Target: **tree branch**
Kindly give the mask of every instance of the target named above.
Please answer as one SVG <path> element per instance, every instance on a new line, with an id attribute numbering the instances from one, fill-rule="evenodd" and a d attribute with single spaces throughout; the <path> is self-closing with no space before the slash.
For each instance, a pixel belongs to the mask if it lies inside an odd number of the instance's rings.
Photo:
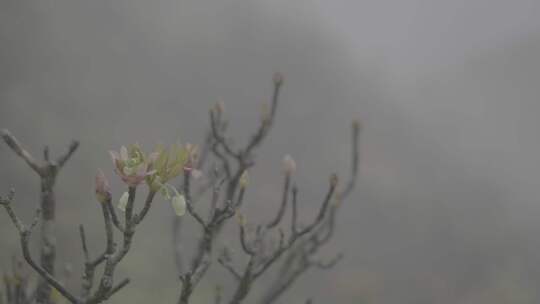
<path id="1" fill-rule="evenodd" d="M 34 170 L 37 174 L 42 175 L 42 168 L 35 159 L 28 151 L 23 148 L 21 143 L 6 129 L 2 129 L 2 137 L 6 144 L 20 157 L 27 163 L 30 168 Z"/>
<path id="2" fill-rule="evenodd" d="M 16 215 L 11 206 L 14 196 L 14 192 L 13 189 L 7 199 L 0 198 L 0 204 L 4 207 L 12 222 L 19 232 L 21 248 L 22 250 L 23 256 L 26 261 L 35 271 L 61 294 L 72 303 L 76 304 L 80 304 L 80 299 L 71 294 L 67 289 L 48 272 L 34 261 L 31 256 L 29 246 L 29 242 L 32 230 L 38 223 L 41 213 L 41 209 L 38 208 L 31 224 L 28 229 Z"/>
<path id="3" fill-rule="evenodd" d="M 285 174 L 285 179 L 283 189 L 282 199 L 278 212 L 276 216 L 267 226 L 268 229 L 274 228 L 276 226 L 280 223 L 285 213 L 286 207 L 287 205 L 290 186 L 290 182 L 291 178 L 289 173 Z"/>

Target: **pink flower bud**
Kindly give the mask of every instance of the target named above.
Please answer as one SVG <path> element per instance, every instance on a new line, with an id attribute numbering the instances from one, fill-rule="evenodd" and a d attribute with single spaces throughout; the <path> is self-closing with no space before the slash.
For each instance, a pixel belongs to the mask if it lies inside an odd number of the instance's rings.
<path id="1" fill-rule="evenodd" d="M 284 156 L 282 163 L 283 163 L 283 167 L 285 174 L 290 175 L 296 171 L 296 164 L 294 160 L 291 156 L 287 154 L 287 155 Z"/>
<path id="2" fill-rule="evenodd" d="M 101 170 L 98 170 L 98 173 L 95 178 L 95 193 L 97 200 L 101 203 L 105 203 L 111 199 L 111 195 L 110 188 L 109 184 L 104 174 Z"/>
<path id="3" fill-rule="evenodd" d="M 214 109 L 216 113 L 220 114 L 224 113 L 225 109 L 225 105 L 223 101 L 221 100 L 220 100 L 214 105 Z"/>
<path id="4" fill-rule="evenodd" d="M 147 158 L 138 145 L 132 145 L 129 149 L 124 146 L 121 147 L 120 152 L 110 151 L 111 157 L 115 166 L 115 171 L 119 176 L 123 182 L 127 184 L 131 187 L 136 187 L 148 177 L 154 174 L 156 170 L 151 170 L 154 160 L 155 162 L 156 155 L 151 155 Z"/>

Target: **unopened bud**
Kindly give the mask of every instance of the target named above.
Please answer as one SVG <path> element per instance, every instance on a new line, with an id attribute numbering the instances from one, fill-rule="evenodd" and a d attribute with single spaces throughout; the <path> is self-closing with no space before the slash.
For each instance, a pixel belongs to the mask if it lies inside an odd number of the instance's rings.
<path id="1" fill-rule="evenodd" d="M 239 182 L 239 184 L 242 189 L 246 187 L 249 183 L 249 178 L 247 170 L 245 170 L 240 177 Z"/>
<path id="2" fill-rule="evenodd" d="M 332 187 L 336 187 L 338 183 L 338 178 L 337 174 L 332 174 L 330 177 L 330 184 Z"/>
<path id="3" fill-rule="evenodd" d="M 290 175 L 296 171 L 296 163 L 293 158 L 289 155 L 288 154 L 284 156 L 282 163 L 283 163 L 283 167 L 285 174 Z"/>
<path id="4" fill-rule="evenodd" d="M 100 169 L 98 173 L 95 178 L 95 193 L 97 200 L 101 203 L 106 203 L 111 197 L 110 187 L 108 182 L 104 174 Z"/>
<path id="5" fill-rule="evenodd" d="M 220 101 L 216 102 L 213 108 L 214 111 L 218 114 L 220 114 L 224 113 L 225 109 L 225 105 L 223 101 L 222 100 L 218 100 Z"/>
<path id="6" fill-rule="evenodd" d="M 361 120 L 355 119 L 354 119 L 352 123 L 352 126 L 355 131 L 359 131 L 362 127 L 362 125 L 360 121 Z"/>
<path id="7" fill-rule="evenodd" d="M 186 201 L 184 196 L 180 194 L 177 193 L 172 199 L 171 202 L 172 208 L 173 206 L 174 211 L 177 216 L 182 216 L 185 214 L 186 210 Z"/>
<path id="8" fill-rule="evenodd" d="M 246 218 L 242 213 L 238 212 L 236 212 L 236 216 L 239 224 L 240 226 L 245 227 L 247 223 L 247 219 Z"/>
<path id="9" fill-rule="evenodd" d="M 274 85 L 279 86 L 283 84 L 284 78 L 282 74 L 278 72 L 273 74 L 273 81 Z"/>

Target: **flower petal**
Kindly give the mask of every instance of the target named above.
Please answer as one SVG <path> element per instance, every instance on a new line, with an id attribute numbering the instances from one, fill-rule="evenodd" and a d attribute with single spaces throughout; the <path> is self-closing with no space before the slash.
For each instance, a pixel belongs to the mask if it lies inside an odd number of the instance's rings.
<path id="1" fill-rule="evenodd" d="M 120 150 L 120 157 L 122 161 L 124 161 L 128 160 L 129 156 L 127 148 L 124 146 L 122 146 Z"/>
<path id="2" fill-rule="evenodd" d="M 99 202 L 104 203 L 110 200 L 111 195 L 110 191 L 110 187 L 108 182 L 103 172 L 99 169 L 97 174 L 95 178 L 95 191 L 96 197 Z"/>
<path id="3" fill-rule="evenodd" d="M 144 175 L 144 177 L 149 176 L 151 176 L 157 173 L 157 170 L 150 170 L 152 171 L 147 171 Z"/>
<path id="4" fill-rule="evenodd" d="M 122 171 L 121 171 L 123 175 L 130 176 L 134 174 L 135 173 L 135 169 L 133 167 L 125 166 Z"/>
<path id="5" fill-rule="evenodd" d="M 159 158 L 160 154 L 159 152 L 153 152 L 149 154 L 148 159 L 148 163 L 151 164 L 152 164 Z"/>
<path id="6" fill-rule="evenodd" d="M 116 163 L 116 159 L 117 161 L 120 157 L 120 156 L 116 151 L 109 151 L 110 156 L 114 163 Z"/>
<path id="7" fill-rule="evenodd" d="M 134 174 L 138 175 L 136 176 L 141 176 L 145 177 L 146 176 L 147 168 L 147 164 L 143 163 L 141 163 L 135 168 L 134 169 Z"/>

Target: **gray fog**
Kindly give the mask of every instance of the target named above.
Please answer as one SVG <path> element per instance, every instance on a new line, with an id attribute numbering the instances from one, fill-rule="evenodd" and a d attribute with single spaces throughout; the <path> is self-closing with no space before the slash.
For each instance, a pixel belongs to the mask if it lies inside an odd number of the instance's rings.
<path id="1" fill-rule="evenodd" d="M 224 101 L 232 132 L 240 143 L 257 124 L 262 103 L 271 97 L 271 74 L 279 70 L 286 76 L 275 128 L 258 156 L 259 167 L 252 173 L 246 213 L 253 218 L 275 208 L 271 201 L 280 196 L 282 155 L 291 154 L 297 162 L 297 180 L 305 210 L 315 209 L 309 203 L 323 194 L 329 173 L 348 174 L 350 121 L 355 118 L 362 120 L 360 181 L 354 194 L 345 204 L 338 220 L 338 235 L 325 255 L 343 251 L 346 257 L 331 272 L 312 271 L 284 297 L 282 303 L 299 303 L 311 296 L 315 303 L 384 303 L 425 304 L 539 303 L 540 265 L 540 119 L 540 2 L 535 0 L 336 0 L 332 1 L 150 0 L 0 0 L 0 128 L 8 128 L 36 155 L 47 143 L 56 154 L 64 150 L 72 137 L 81 141 L 81 148 L 62 172 L 57 184 L 59 258 L 73 264 L 75 272 L 80 272 L 81 258 L 77 226 L 83 222 L 96 252 L 102 243 L 102 218 L 93 194 L 94 176 L 101 167 L 112 182 L 115 199 L 124 191 L 107 152 L 137 141 L 148 149 L 158 143 L 189 142 L 200 143 L 208 125 L 208 109 L 218 100 Z M 171 205 L 157 203 L 136 236 L 135 247 L 119 271 L 134 281 L 109 303 L 171 303 L 176 300 L 180 284 L 176 277 L 170 241 Z M 3 143 L 0 147 L 0 194 L 13 187 L 17 190 L 17 211 L 28 221 L 39 199 L 39 179 Z M 4 212 L 0 213 L 0 262 L 0 267 L 9 267 L 9 257 L 19 252 L 17 234 Z M 210 303 L 204 290 L 212 290 L 211 282 L 204 284 L 194 303 Z M 198 236 L 196 229 L 187 238 Z"/>

